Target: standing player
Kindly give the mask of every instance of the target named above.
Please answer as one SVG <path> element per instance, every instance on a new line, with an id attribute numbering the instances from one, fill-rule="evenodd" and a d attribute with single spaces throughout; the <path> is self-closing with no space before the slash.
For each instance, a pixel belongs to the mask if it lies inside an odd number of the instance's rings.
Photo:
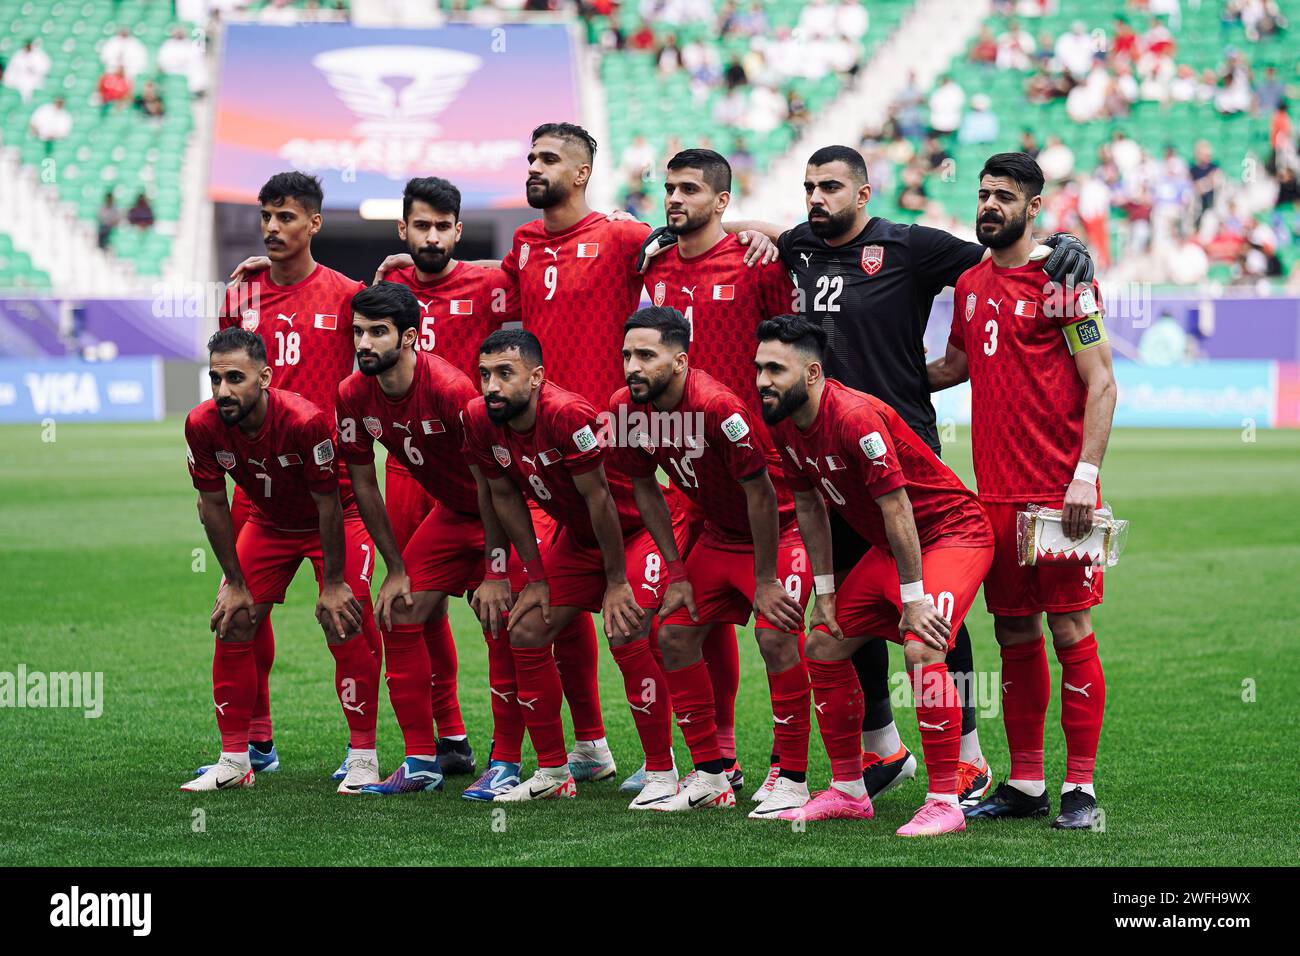
<path id="1" fill-rule="evenodd" d="M 483 394 L 464 409 L 466 445 L 490 486 L 492 507 L 527 568 L 528 583 L 510 609 L 508 632 L 516 667 L 517 694 L 538 758 L 538 770 L 530 779 L 495 799 L 502 802 L 576 796 L 560 719 L 560 681 L 550 647 L 556 632 L 581 612 L 603 611 L 606 636 L 620 670 L 646 758 L 647 783 L 629 809 L 647 809 L 677 790 L 672 758 L 670 717 L 663 674 L 649 648 L 648 629 L 666 579 L 671 584 L 680 569 L 678 546 L 671 533 L 657 543 L 639 517 L 627 475 L 605 468 L 596 410 L 583 397 L 545 381 L 541 344 L 526 330 L 501 330 L 481 345 L 481 387 Z M 487 580 L 476 594 L 484 627 L 496 633 L 502 611 L 510 605 L 509 582 Z M 555 520 L 555 529 L 540 552 L 522 489 Z"/>
<path id="2" fill-rule="evenodd" d="M 753 422 L 747 403 L 708 374 L 688 366 L 691 326 L 678 310 L 656 305 L 633 314 L 625 325 L 623 360 L 628 387 L 615 394 L 610 403 L 611 422 L 648 422 L 622 437 L 627 447 L 620 455 L 632 477 L 639 511 L 657 539 L 670 536 L 668 507 L 654 473 L 663 466 L 674 486 L 705 515 L 700 539 L 691 547 L 685 570 L 696 606 L 676 607 L 666 599 L 661 616 L 660 642 L 679 728 L 689 745 L 697 773 L 678 795 L 662 799 L 654 809 L 675 811 L 735 805 L 716 729 L 714 692 L 701 651 L 709 627 L 719 622 L 744 625 L 754 613 L 757 640 L 768 672 L 776 737 L 782 760 L 780 775 L 769 795 L 749 816 L 768 819 L 808 801 L 806 776 L 809 726 L 809 678 L 800 654 L 804 606 L 809 589 L 808 560 L 794 524 L 793 504 L 765 428 Z"/>
<path id="3" fill-rule="evenodd" d="M 359 632 L 373 627 L 368 580 L 375 555 L 346 489 L 341 500 L 331 415 L 293 392 L 269 388 L 273 375 L 262 339 L 246 329 L 224 329 L 209 340 L 210 374 L 214 397 L 190 412 L 185 426 L 190 472 L 200 496 L 200 515 L 214 553 L 226 574 L 210 621 L 217 637 L 213 668 L 214 702 L 223 743 L 219 760 L 181 790 L 208 791 L 253 784 L 254 772 L 249 753 L 250 723 L 259 685 L 253 638 L 255 627 L 283 597 L 303 558 L 312 561 L 321 590 L 316 612 L 336 663 L 335 686 L 351 731 L 349 769 L 337 792 L 351 794 L 378 780 L 375 735 L 379 664 Z M 250 514 L 237 535 L 225 494 L 227 473 L 250 499 Z"/>
<path id="4" fill-rule="evenodd" d="M 1010 778 L 967 814 L 971 818 L 1043 816 L 1050 812 L 1043 769 L 1044 723 L 1051 690 L 1041 613 L 1046 612 L 1056 655 L 1062 666 L 1061 721 L 1067 745 L 1067 770 L 1055 828 L 1084 829 L 1092 826 L 1096 808 L 1093 775 L 1107 692 L 1089 608 L 1102 602 L 1102 571 L 1074 563 L 1021 567 L 1017 558 L 1016 514 L 1031 503 L 1063 508 L 1063 531 L 1072 538 L 1083 538 L 1092 528 L 1093 510 L 1099 502 L 1099 469 L 1108 441 L 1117 394 L 1096 286 L 1046 290 L 1032 254 L 1035 248 L 1031 225 L 1041 206 L 1042 172 L 1034 160 L 1019 152 L 992 155 L 981 170 L 976 233 L 992 256 L 963 274 L 957 284 L 951 333 L 945 357 L 929 364 L 930 383 L 937 391 L 970 378 L 972 389 L 972 442 L 978 492 L 992 519 L 997 553 L 984 589 L 1002 656 L 1003 713 L 1011 756 Z"/>
<path id="5" fill-rule="evenodd" d="M 364 285 L 314 261 L 310 243 L 322 227 L 323 192 L 318 178 L 298 172 L 286 172 L 273 175 L 259 191 L 262 237 L 268 259 L 245 262 L 236 272 L 240 280 L 228 290 L 226 304 L 219 322 L 220 328 L 238 327 L 257 334 L 263 341 L 276 387 L 299 394 L 327 413 L 333 413 L 338 384 L 352 372 L 354 359 L 350 322 L 350 299 Z M 249 757 L 258 772 L 277 770 L 280 763 L 273 744 L 269 696 L 269 677 L 275 654 L 274 636 L 269 613 L 260 619 L 254 641 L 258 689 L 253 711 Z M 231 509 L 237 534 L 250 515 L 250 502 L 242 488 L 236 487 Z M 378 631 L 370 627 L 365 634 L 377 659 L 381 653 Z M 346 759 L 333 778 L 341 780 L 346 773 Z M 346 489 L 347 473 L 341 468 L 339 478 Z"/>
<path id="6" fill-rule="evenodd" d="M 928 227 L 891 222 L 867 213 L 871 190 L 864 161 L 856 149 L 830 145 L 811 154 L 803 183 L 809 220 L 785 231 L 764 223 L 729 223 L 728 229 L 761 229 L 776 239 L 783 263 L 794 273 L 798 293 L 795 311 L 820 324 L 828 336 L 826 376 L 886 401 L 938 456 L 941 451 L 926 372 L 923 338 L 934 296 L 987 253 L 981 246 Z M 867 642 L 854 658 L 867 700 L 862 733 L 866 763 L 864 775 L 873 798 L 913 776 L 916 762 L 899 737 L 889 702 L 888 650 L 882 641 Z M 978 742 L 969 632 L 961 625 L 948 663 L 964 695 L 961 770 L 963 801 L 973 803 L 990 788 L 991 776 Z M 1073 274 L 1093 275 L 1086 251 L 1073 237 L 1062 234 L 1047 240 L 1057 248 L 1042 267 L 1058 282 Z M 868 547 L 837 515 L 833 515 L 836 572 L 847 574 Z"/>
<path id="7" fill-rule="evenodd" d="M 959 802 L 960 702 L 946 663 L 958 627 L 973 602 L 993 557 L 992 530 L 978 501 L 887 403 L 824 378 L 825 331 L 801 317 L 788 316 L 765 322 L 758 331 L 758 385 L 774 441 L 785 450 L 794 466 L 787 474 L 795 493 L 799 527 L 811 554 L 817 594 L 807 653 L 819 725 L 832 765 L 832 785 L 803 806 L 784 812 L 782 820 L 869 819 L 873 811 L 861 768 L 862 688 L 849 658 L 872 637 L 901 641 L 913 683 L 929 786 L 925 802 L 910 822 L 896 832 L 902 836 L 934 835 L 966 829 Z M 837 587 L 832 562 L 832 535 L 826 499 L 871 547 Z"/>

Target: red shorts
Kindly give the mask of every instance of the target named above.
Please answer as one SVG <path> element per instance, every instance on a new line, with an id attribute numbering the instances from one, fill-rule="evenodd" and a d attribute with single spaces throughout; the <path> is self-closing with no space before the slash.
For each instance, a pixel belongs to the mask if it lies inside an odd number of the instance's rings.
<path id="1" fill-rule="evenodd" d="M 435 501 L 433 508 L 421 522 L 403 550 L 403 558 L 413 592 L 432 591 L 458 596 L 475 589 L 484 578 L 484 526 L 479 516 L 461 513 Z"/>
<path id="2" fill-rule="evenodd" d="M 588 547 L 575 540 L 568 529 L 554 526 L 549 536 L 544 536 L 541 527 L 537 527 L 538 535 L 542 538 L 541 553 L 544 560 L 550 593 L 550 602 L 553 607 L 574 607 L 593 612 L 601 612 L 606 586 L 603 558 L 599 547 Z M 664 562 L 648 530 L 644 528 L 624 538 L 626 574 L 638 604 L 644 609 L 656 609 L 661 602 L 666 581 Z M 674 537 L 680 551 L 685 546 L 687 531 L 685 519 L 675 515 L 673 523 Z"/>
<path id="3" fill-rule="evenodd" d="M 249 590 L 256 604 L 282 604 L 287 590 L 304 558 L 311 561 L 319 585 L 322 579 L 323 559 L 319 533 L 314 531 L 302 533 L 280 531 L 249 520 L 244 525 L 237 539 L 237 556 Z M 371 580 L 376 560 L 375 548 L 360 517 L 350 517 L 345 520 L 345 560 L 344 579 L 356 598 L 364 604 L 371 601 Z"/>
<path id="4" fill-rule="evenodd" d="M 1033 615 L 1041 612 L 1064 613 L 1086 609 L 1103 603 L 1103 570 L 1084 565 L 1059 563 L 1021 567 L 1017 555 L 1017 513 L 1026 507 L 1024 503 L 983 502 L 993 528 L 995 541 L 995 556 L 986 580 L 984 590 L 987 609 L 992 615 L 1009 617 Z"/>
<path id="5" fill-rule="evenodd" d="M 755 589 L 753 547 L 742 548 L 720 542 L 711 535 L 705 535 L 691 547 L 686 563 L 686 570 L 692 586 L 701 625 L 720 623 L 746 624 L 752 615 Z M 812 575 L 809 558 L 796 525 L 792 525 L 779 538 L 777 557 L 778 578 L 794 600 L 805 606 L 812 589 Z M 696 626 L 686 608 L 676 610 L 660 623 L 687 626 Z M 760 615 L 755 621 L 755 628 L 784 632 Z"/>
<path id="6" fill-rule="evenodd" d="M 902 612 L 898 571 L 894 558 L 879 548 L 872 548 L 854 567 L 836 591 L 836 620 L 846 637 L 875 636 L 902 643 L 898 629 Z M 994 546 L 970 547 L 946 547 L 938 546 L 922 554 L 922 575 L 928 598 L 950 623 L 949 650 L 954 646 L 957 633 L 977 594 L 993 559 Z M 909 634 L 907 640 L 920 640 Z"/>
<path id="7" fill-rule="evenodd" d="M 390 455 L 387 460 L 385 480 L 384 497 L 387 512 L 399 549 L 404 552 L 419 526 L 434 508 L 436 501 L 397 459 Z"/>

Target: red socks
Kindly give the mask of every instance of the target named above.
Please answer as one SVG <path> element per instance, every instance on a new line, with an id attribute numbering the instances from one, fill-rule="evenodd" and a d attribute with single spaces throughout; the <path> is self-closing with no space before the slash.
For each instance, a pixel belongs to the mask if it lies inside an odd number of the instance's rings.
<path id="1" fill-rule="evenodd" d="M 1004 722 L 1010 753 L 1009 779 L 1028 781 L 1044 780 L 1044 727 L 1051 686 L 1044 638 L 1040 635 L 1035 642 L 1001 647 L 1002 673 L 1002 701 Z"/>
<path id="2" fill-rule="evenodd" d="M 503 632 L 495 641 L 487 634 L 488 659 L 491 706 L 493 718 L 493 744 L 491 759 L 522 763 L 521 752 L 525 726 L 518 703 L 514 655 L 507 635 Z"/>
<path id="3" fill-rule="evenodd" d="M 1066 648 L 1055 650 L 1062 667 L 1061 720 L 1067 747 L 1067 762 L 1066 783 L 1091 784 L 1104 712 L 1106 687 L 1094 633 L 1090 633 L 1080 641 Z"/>
<path id="4" fill-rule="evenodd" d="M 387 663 L 387 682 L 390 701 L 404 738 L 406 755 L 432 755 L 436 753 L 432 708 L 428 691 L 430 670 L 430 663 L 426 648 L 425 626 L 420 624 L 397 624 L 383 634 Z"/>
<path id="5" fill-rule="evenodd" d="M 958 793 L 957 787 L 961 732 L 961 704 L 945 661 L 925 665 L 912 673 L 924 759 L 929 779 L 928 792 L 938 795 L 954 795 Z"/>
<path id="6" fill-rule="evenodd" d="M 436 620 L 429 620 L 423 627 L 423 637 L 430 667 L 431 691 L 431 708 L 438 736 L 457 736 L 467 734 L 459 706 L 457 677 L 458 667 L 457 653 L 448 618 L 444 616 Z"/>
<path id="7" fill-rule="evenodd" d="M 560 677 L 551 647 L 512 647 L 515 664 L 518 703 L 536 752 L 539 767 L 557 767 L 567 763 L 567 753 L 561 715 L 561 701 L 562 691 Z"/>
<path id="8" fill-rule="evenodd" d="M 605 736 L 598 686 L 598 670 L 599 648 L 596 632 L 591 614 L 581 611 L 571 624 L 558 634 L 553 645 L 553 654 L 573 723 L 574 733 L 576 740 L 595 740 Z"/>
<path id="9" fill-rule="evenodd" d="M 774 736 L 781 769 L 796 772 L 806 772 L 811 727 L 809 714 L 811 691 L 808 668 L 802 658 L 797 664 L 778 674 L 768 673 L 768 677 L 774 720 Z"/>
<path id="10" fill-rule="evenodd" d="M 250 717 L 256 693 L 258 679 L 253 641 L 231 642 L 216 640 L 213 661 L 213 701 L 222 742 L 221 749 L 227 753 L 244 753 L 248 749 Z"/>
<path id="11" fill-rule="evenodd" d="M 851 660 L 835 661 L 808 660 L 807 665 L 812 685 L 819 728 L 831 764 L 832 780 L 860 780 L 862 776 L 861 730 L 865 707 L 862 688 Z"/>
<path id="12" fill-rule="evenodd" d="M 706 663 L 701 660 L 685 668 L 669 672 L 665 675 L 671 692 L 672 709 L 679 729 L 690 751 L 693 763 L 697 766 L 710 761 L 722 759 L 718 744 L 714 711 L 714 695 Z"/>
<path id="13" fill-rule="evenodd" d="M 258 624 L 253 643 L 257 675 L 257 691 L 248 732 L 250 740 L 261 741 L 271 740 L 273 735 L 269 695 L 269 675 L 272 669 L 275 657 L 275 644 L 270 610 Z"/>
<path id="14" fill-rule="evenodd" d="M 336 662 L 335 679 L 336 688 L 350 731 L 350 747 L 354 749 L 374 749 L 376 745 L 376 714 L 378 706 L 380 664 L 373 655 L 364 633 L 352 637 L 343 643 L 329 643 L 328 647 Z"/>
<path id="15" fill-rule="evenodd" d="M 651 651 L 648 639 L 640 639 L 625 645 L 610 648 L 622 674 L 627 698 L 646 758 L 646 770 L 651 771 L 667 771 L 673 768 L 671 736 L 671 721 L 670 692 L 665 678 Z"/>
<path id="16" fill-rule="evenodd" d="M 739 681 L 739 653 L 734 624 L 717 624 L 710 629 L 702 645 L 702 653 L 707 665 L 714 693 L 716 726 L 719 745 L 725 758 L 732 759 L 736 757 L 735 732 L 735 704 Z"/>

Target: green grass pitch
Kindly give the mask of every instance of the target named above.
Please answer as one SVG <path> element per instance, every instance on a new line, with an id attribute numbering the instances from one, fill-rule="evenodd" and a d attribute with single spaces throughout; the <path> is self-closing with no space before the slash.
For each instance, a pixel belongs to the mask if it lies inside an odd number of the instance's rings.
<path id="1" fill-rule="evenodd" d="M 1104 475 L 1106 497 L 1133 528 L 1122 565 L 1107 576 L 1107 601 L 1095 616 L 1110 691 L 1097 780 L 1105 832 L 1056 833 L 1041 820 L 979 825 L 949 838 L 908 842 L 892 836 L 924 796 L 923 776 L 881 799 L 871 824 L 827 822 L 796 833 L 788 825 L 747 820 L 748 789 L 737 813 L 631 814 L 611 783 L 583 785 L 575 801 L 499 808 L 460 801 L 457 777 L 445 793 L 383 799 L 337 797 L 328 776 L 343 755 L 346 729 L 331 687 L 332 662 L 311 613 L 315 585 L 305 565 L 275 618 L 278 655 L 271 686 L 281 773 L 261 776 L 252 791 L 190 795 L 176 790 L 194 766 L 215 756 L 217 741 L 210 696 L 211 638 L 205 625 L 220 571 L 209 555 L 205 574 L 193 570 L 195 549 L 207 549 L 186 473 L 180 420 L 148 425 L 59 427 L 54 443 L 37 426 L 0 428 L 0 671 L 102 671 L 105 709 L 97 720 L 68 709 L 2 709 L 4 785 L 0 789 L 0 864 L 90 865 L 155 864 L 499 865 L 1242 864 L 1294 864 L 1300 667 L 1296 658 L 1300 432 L 1259 432 L 1254 442 L 1235 431 L 1121 431 L 1113 437 Z M 765 680 L 751 632 L 743 630 L 738 732 L 741 760 L 752 786 L 763 775 L 771 725 Z M 484 649 L 464 603 L 455 602 L 453 621 L 461 654 L 461 696 L 472 739 L 484 760 L 490 725 Z M 642 758 L 613 660 L 605 653 L 600 664 L 608 734 L 623 776 Z M 991 688 L 999 663 L 990 620 L 979 601 L 970 617 L 977 667 Z M 1055 798 L 1065 763 L 1056 699 L 1047 720 L 1049 793 Z M 981 721 L 982 743 L 999 779 L 1007 773 L 1007 749 L 999 716 Z M 380 711 L 380 758 L 385 774 L 402 755 L 399 731 L 386 701 Z M 969 481 L 969 435 L 961 430 L 948 445 L 949 461 Z M 810 783 L 825 786 L 827 762 L 814 729 Z M 913 710 L 895 707 L 904 741 L 919 745 Z M 678 766 L 690 764 L 678 738 Z"/>

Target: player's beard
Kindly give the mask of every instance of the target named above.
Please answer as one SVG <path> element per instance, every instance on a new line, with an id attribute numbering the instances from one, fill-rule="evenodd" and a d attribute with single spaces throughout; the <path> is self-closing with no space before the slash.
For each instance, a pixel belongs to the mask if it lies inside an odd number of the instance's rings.
<path id="1" fill-rule="evenodd" d="M 640 404 L 647 404 L 653 402 L 665 392 L 672 380 L 672 371 L 670 367 L 661 379 L 655 380 L 645 376 L 639 376 L 635 379 L 637 386 L 633 386 L 633 380 L 626 381 L 634 401 Z M 638 394 L 638 388 L 644 389 L 644 394 Z"/>
<path id="2" fill-rule="evenodd" d="M 359 353 L 357 357 L 358 369 L 366 376 L 377 376 L 394 367 L 400 359 L 400 349 L 396 349 L 387 353 L 381 354 L 373 352 Z M 375 358 L 375 362 L 368 364 L 363 359 Z"/>
<path id="3" fill-rule="evenodd" d="M 679 225 L 673 225 L 670 220 L 666 228 L 669 233 L 676 236 L 688 235 L 703 228 L 708 225 L 712 217 L 711 213 L 707 211 L 694 215 L 688 210 L 684 209 L 680 211 L 685 214 L 686 220 Z"/>
<path id="4" fill-rule="evenodd" d="M 418 270 L 427 274 L 436 274 L 441 272 L 446 266 L 452 255 L 450 250 L 445 251 L 438 247 L 420 246 L 417 251 L 414 247 L 410 250 L 414 262 Z"/>
<path id="5" fill-rule="evenodd" d="M 1001 228 L 991 233 L 985 233 L 982 228 L 986 223 L 996 225 L 995 221 L 987 220 L 982 217 L 978 222 L 976 232 L 978 241 L 987 248 L 994 249 L 1002 249 L 1011 246 L 1022 238 L 1027 228 L 1027 212 L 1023 210 L 1019 216 L 1008 219 L 1001 223 Z"/>
<path id="6" fill-rule="evenodd" d="M 806 383 L 800 378 L 785 394 L 780 397 L 776 406 L 771 408 L 764 401 L 761 412 L 765 423 L 771 425 L 779 423 L 803 406 L 809 399 Z M 760 392 L 760 398 L 772 394 L 773 390 L 768 389 Z"/>
<path id="7" fill-rule="evenodd" d="M 250 415 L 257 407 L 261 397 L 260 390 L 247 405 L 236 401 L 233 410 L 228 406 L 218 402 L 217 408 L 223 422 L 227 427 L 233 427 L 237 425 Z"/>
<path id="8" fill-rule="evenodd" d="M 494 424 L 503 425 L 524 412 L 529 407 L 529 399 L 514 400 L 501 396 L 505 404 L 499 407 L 495 407 L 491 404 L 486 404 L 487 415 Z"/>
<path id="9" fill-rule="evenodd" d="M 826 218 L 809 218 L 810 229 L 815 236 L 824 239 L 832 239 L 841 237 L 851 230 L 856 220 L 856 210 L 852 205 L 836 213 L 827 213 Z"/>
<path id="10" fill-rule="evenodd" d="M 567 190 L 561 185 L 557 183 L 536 182 L 527 184 L 526 189 L 526 198 L 529 206 L 536 209 L 546 209 L 559 204 L 567 198 Z M 536 185 L 542 187 L 541 192 L 535 192 Z"/>

